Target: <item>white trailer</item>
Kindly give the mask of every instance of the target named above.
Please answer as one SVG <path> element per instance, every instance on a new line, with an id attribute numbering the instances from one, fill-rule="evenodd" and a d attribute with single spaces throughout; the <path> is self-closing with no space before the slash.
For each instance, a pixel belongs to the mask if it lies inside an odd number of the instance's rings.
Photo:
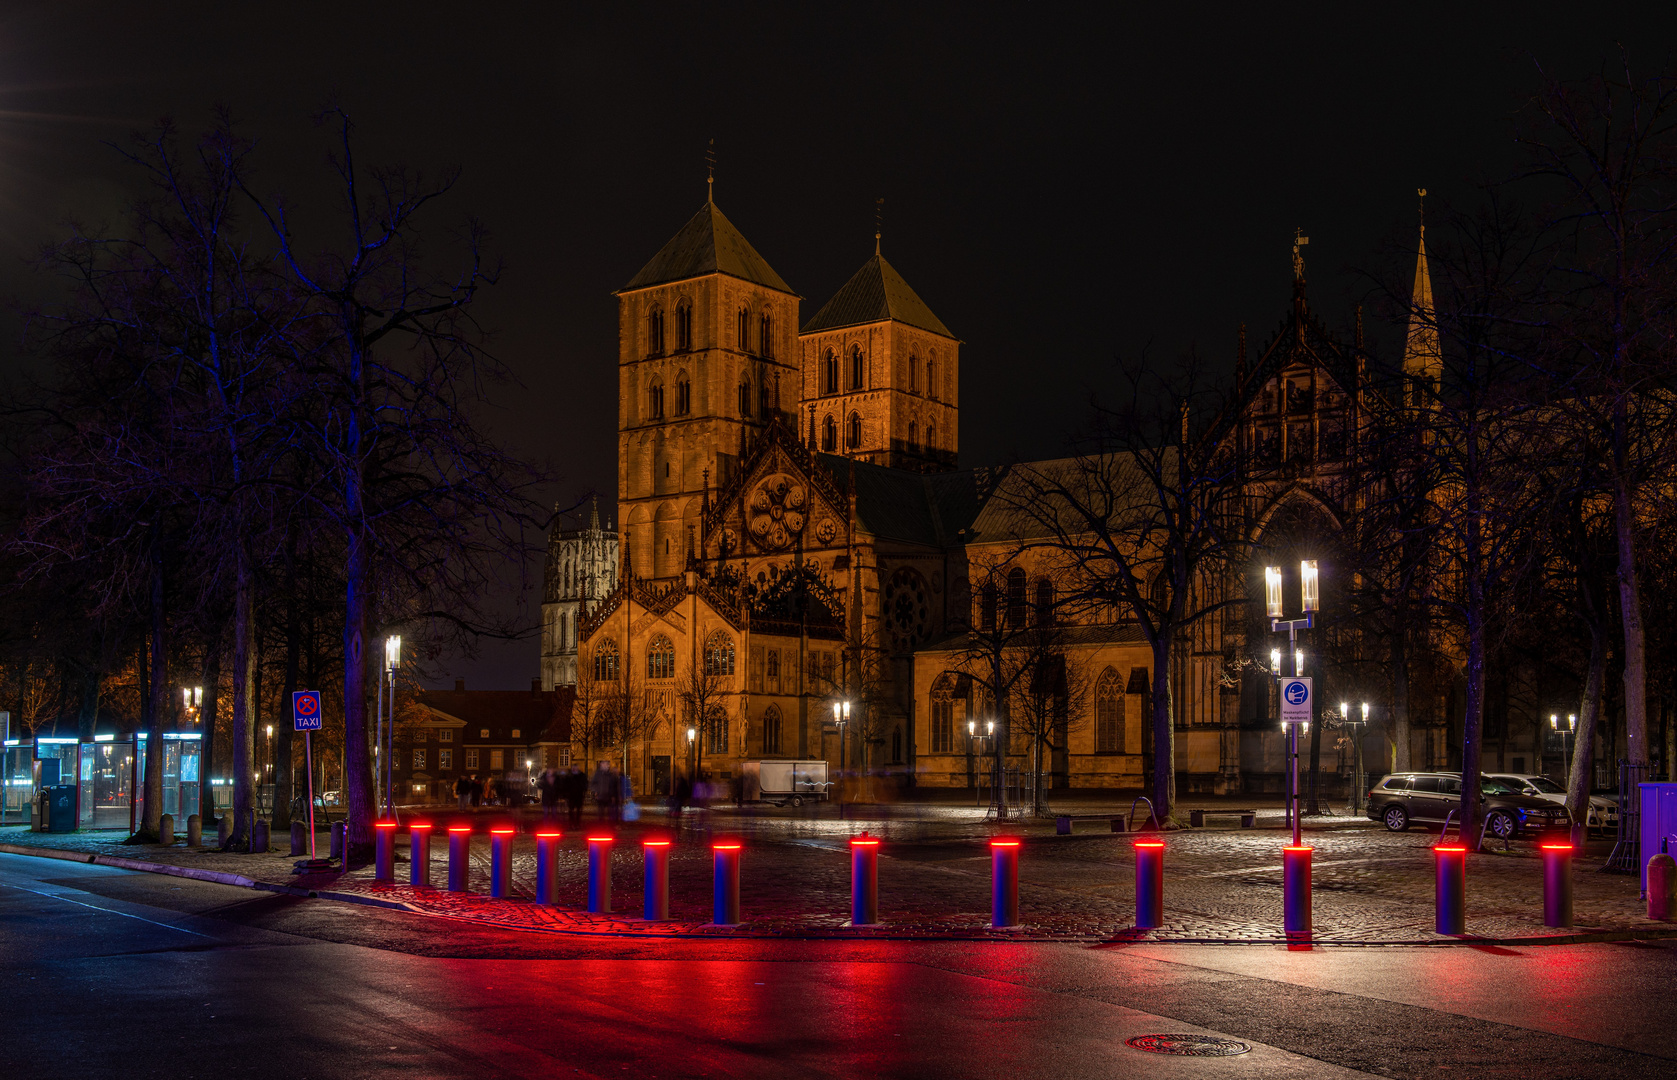
<path id="1" fill-rule="evenodd" d="M 825 800 L 829 791 L 827 762 L 823 760 L 760 760 L 742 762 L 743 797 L 746 802 L 771 802 L 781 806 L 787 805 L 800 806 L 805 800 Z"/>

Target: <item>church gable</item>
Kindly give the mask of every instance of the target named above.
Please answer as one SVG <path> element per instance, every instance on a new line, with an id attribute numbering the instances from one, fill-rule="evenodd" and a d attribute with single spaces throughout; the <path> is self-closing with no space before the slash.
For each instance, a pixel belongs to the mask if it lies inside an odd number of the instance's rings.
<path id="1" fill-rule="evenodd" d="M 703 552 L 708 559 L 774 555 L 833 546 L 845 535 L 849 503 L 831 476 L 801 445 L 785 425 L 776 421 L 750 449 L 733 479 L 718 491 L 714 500 L 707 500 L 703 513 Z"/>

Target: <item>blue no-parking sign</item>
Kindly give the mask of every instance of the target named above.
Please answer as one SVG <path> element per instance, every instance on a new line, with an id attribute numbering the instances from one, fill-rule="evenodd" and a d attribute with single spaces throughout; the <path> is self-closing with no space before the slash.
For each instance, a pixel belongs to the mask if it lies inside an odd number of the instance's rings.
<path id="1" fill-rule="evenodd" d="M 320 698 L 319 691 L 312 690 L 294 691 L 293 698 L 294 720 L 294 730 L 299 731 L 320 730 L 322 726 Z"/>
<path id="2" fill-rule="evenodd" d="M 1281 679 L 1281 716 L 1283 724 L 1298 723 L 1310 723 L 1311 716 L 1312 679 L 1307 677 L 1296 677 Z"/>

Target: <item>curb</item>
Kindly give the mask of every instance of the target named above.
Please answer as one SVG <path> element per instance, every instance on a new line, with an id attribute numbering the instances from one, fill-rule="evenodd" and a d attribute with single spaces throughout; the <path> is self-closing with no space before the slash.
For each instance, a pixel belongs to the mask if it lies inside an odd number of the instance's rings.
<path id="1" fill-rule="evenodd" d="M 1677 927 L 1518 937 L 1478 937 L 1470 935 L 1447 938 L 1380 940 L 1291 939 L 1284 936 L 1265 938 L 1161 938 L 1117 935 L 1065 936 L 1006 930 L 1004 937 L 988 931 L 935 934 L 846 933 L 829 930 L 789 931 L 755 930 L 711 932 L 610 931 L 539 926 L 514 926 L 490 920 L 431 911 L 413 904 L 334 890 L 310 889 L 256 880 L 241 875 L 96 854 L 0 843 L 0 853 L 54 859 L 198 880 L 302 898 L 315 898 L 385 909 L 512 932 L 539 933 L 573 937 L 655 939 L 676 941 L 753 940 L 970 942 L 1022 942 L 1093 945 L 1111 947 L 1142 945 L 1291 946 L 1303 948 L 1454 947 L 1524 947 L 1610 943 L 1637 940 L 1677 938 Z"/>

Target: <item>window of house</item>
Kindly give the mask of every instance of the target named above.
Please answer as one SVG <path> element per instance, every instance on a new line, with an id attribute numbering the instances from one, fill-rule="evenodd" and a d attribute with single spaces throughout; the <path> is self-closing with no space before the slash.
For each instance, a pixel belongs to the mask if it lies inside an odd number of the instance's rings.
<path id="1" fill-rule="evenodd" d="M 738 347 L 741 352 L 748 351 L 749 347 L 750 314 L 747 309 L 741 308 L 738 314 Z"/>
<path id="2" fill-rule="evenodd" d="M 828 415 L 823 419 L 821 444 L 823 450 L 827 452 L 834 452 L 837 448 L 837 424 L 832 416 Z"/>
<path id="3" fill-rule="evenodd" d="M 465 752 L 465 768 L 470 769 L 475 769 L 479 767 L 479 751 L 476 749 L 467 749 Z"/>
<path id="4" fill-rule="evenodd" d="M 1116 671 L 1109 666 L 1102 674 L 1097 684 L 1095 708 L 1096 716 L 1095 748 L 1097 753 L 1121 753 L 1124 747 L 1124 685 Z"/>
<path id="5" fill-rule="evenodd" d="M 677 377 L 675 411 L 676 415 L 688 415 L 691 410 L 691 385 L 686 371 L 680 373 Z"/>
<path id="6" fill-rule="evenodd" d="M 852 413 L 849 418 L 847 444 L 850 448 L 856 448 L 861 445 L 862 437 L 862 422 L 859 413 Z"/>
<path id="7" fill-rule="evenodd" d="M 597 681 L 614 682 L 618 676 L 618 651 L 614 641 L 610 639 L 602 640 L 595 648 L 593 657 L 594 677 Z"/>
<path id="8" fill-rule="evenodd" d="M 864 384 L 864 361 L 863 354 L 859 346 L 852 346 L 850 357 L 851 361 L 850 389 L 854 390 L 861 389 Z"/>
<path id="9" fill-rule="evenodd" d="M 490 771 L 497 772 L 505 769 L 505 751 L 501 749 L 492 749 L 490 752 Z"/>
<path id="10" fill-rule="evenodd" d="M 661 355 L 664 351 L 664 315 L 661 309 L 654 308 L 648 315 L 648 354 L 652 356 Z"/>
<path id="11" fill-rule="evenodd" d="M 706 753 L 717 754 L 727 753 L 729 749 L 729 725 L 725 715 L 715 715 L 707 726 L 706 737 Z"/>
<path id="12" fill-rule="evenodd" d="M 999 591 L 994 583 L 986 583 L 981 590 L 981 601 L 980 624 L 981 630 L 994 632 L 997 624 Z"/>
<path id="13" fill-rule="evenodd" d="M 1050 626 L 1054 624 L 1054 608 L 1055 604 L 1054 587 L 1051 581 L 1046 578 L 1038 579 L 1036 587 L 1035 605 L 1035 619 L 1038 626 Z"/>
<path id="14" fill-rule="evenodd" d="M 781 754 L 782 730 L 782 719 L 780 711 L 776 705 L 770 705 L 763 715 L 763 754 Z"/>
<path id="15" fill-rule="evenodd" d="M 952 753 L 954 746 L 953 701 L 952 685 L 947 675 L 940 678 L 934 685 L 931 698 L 931 753 Z"/>
<path id="16" fill-rule="evenodd" d="M 1007 618 L 1010 626 L 1025 626 L 1027 615 L 1027 576 L 1025 570 L 1016 567 L 1007 574 Z"/>
<path id="17" fill-rule="evenodd" d="M 452 768 L 452 749 L 440 749 L 438 755 L 438 765 L 440 770 L 448 770 Z"/>
<path id="18" fill-rule="evenodd" d="M 450 742 L 454 741 L 454 733 L 453 729 L 447 728 L 438 729 L 438 742 Z"/>
<path id="19" fill-rule="evenodd" d="M 426 762 L 427 752 L 423 749 L 414 749 L 412 752 L 412 768 L 415 770 L 422 770 L 426 768 Z"/>
<path id="20" fill-rule="evenodd" d="M 742 416 L 749 418 L 752 414 L 752 403 L 751 386 L 748 380 L 742 382 L 739 387 L 739 411 Z"/>
<path id="21" fill-rule="evenodd" d="M 650 419 L 662 419 L 664 415 L 664 387 L 661 380 L 655 377 L 648 389 L 648 415 Z"/>
<path id="22" fill-rule="evenodd" d="M 760 317 L 760 352 L 763 357 L 773 357 L 773 321 L 771 315 L 765 314 Z"/>
<path id="23" fill-rule="evenodd" d="M 681 351 L 689 351 L 692 347 L 691 305 L 683 303 L 676 308 L 676 348 Z"/>
<path id="24" fill-rule="evenodd" d="M 715 631 L 708 640 L 705 649 L 705 675 L 712 677 L 730 677 L 734 674 L 735 662 L 735 651 L 733 641 L 723 631 Z"/>
<path id="25" fill-rule="evenodd" d="M 671 640 L 662 635 L 657 635 L 648 646 L 648 679 L 670 679 L 674 677 L 675 653 Z"/>
<path id="26" fill-rule="evenodd" d="M 839 362 L 833 350 L 828 348 L 824 353 L 823 368 L 822 393 L 830 394 L 837 393 L 839 389 Z"/>
<path id="27" fill-rule="evenodd" d="M 516 740 L 521 739 L 521 730 L 517 728 L 512 728 L 510 735 L 511 739 Z"/>
<path id="28" fill-rule="evenodd" d="M 480 731 L 480 738 L 487 739 L 490 737 L 490 729 L 486 728 L 482 728 Z"/>
<path id="29" fill-rule="evenodd" d="M 558 753 L 559 767 L 567 768 L 571 766 L 572 761 L 571 748 L 568 744 L 560 747 Z"/>

